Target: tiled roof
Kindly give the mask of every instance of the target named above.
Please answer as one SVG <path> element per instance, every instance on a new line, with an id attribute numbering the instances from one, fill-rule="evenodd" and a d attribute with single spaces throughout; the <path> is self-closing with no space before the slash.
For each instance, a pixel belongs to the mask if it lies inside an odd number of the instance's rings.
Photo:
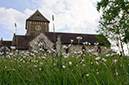
<path id="1" fill-rule="evenodd" d="M 11 44 L 12 46 L 12 41 L 0 41 L 2 42 L 2 46 L 6 46 L 10 48 Z"/>
<path id="2" fill-rule="evenodd" d="M 27 21 L 40 21 L 47 22 L 51 22 L 48 20 L 37 10 L 34 14 L 27 19 Z"/>
<path id="3" fill-rule="evenodd" d="M 18 45 L 18 48 L 18 49 L 27 50 L 29 46 L 28 45 L 28 44 L 31 40 L 35 38 L 35 36 L 25 36 L 19 35 L 15 35 L 13 39 L 13 41 L 12 45 L 16 46 L 16 49 Z M 18 44 L 17 43 L 18 41 Z"/>
<path id="4" fill-rule="evenodd" d="M 76 45 L 78 44 L 78 40 L 75 38 L 79 36 L 82 37 L 82 41 L 81 39 L 80 42 L 81 46 L 84 42 L 88 42 L 91 43 L 92 46 L 93 44 L 99 42 L 99 44 L 99 45 L 103 45 L 106 44 L 98 41 L 98 37 L 97 39 L 96 35 L 92 34 L 85 34 L 71 33 L 62 33 L 56 32 L 55 34 L 56 40 L 57 42 L 57 38 L 60 34 L 61 38 L 62 44 L 70 44 L 71 42 L 71 38 L 73 41 L 74 39 L 73 44 Z M 17 47 L 16 41 L 17 43 L 18 41 L 18 49 L 27 50 L 29 46 L 28 47 L 28 43 L 36 37 L 37 36 L 27 36 L 15 35 L 13 40 L 12 45 L 16 46 Z M 44 33 L 48 38 L 49 39 L 54 43 L 54 33 L 52 32 L 44 32 Z M 109 43 L 108 40 L 106 43 Z M 17 41 L 15 40 L 18 39 Z"/>
<path id="5" fill-rule="evenodd" d="M 84 42 L 88 42 L 92 44 L 92 45 L 97 42 L 101 43 L 100 44 L 100 45 L 104 45 L 104 43 L 98 41 L 98 39 L 95 34 L 85 34 L 71 33 L 60 33 L 56 32 L 55 35 L 57 40 L 58 35 L 61 35 L 61 38 L 62 44 L 70 44 L 72 38 L 73 41 L 74 39 L 73 44 L 78 44 L 78 40 L 75 38 L 79 36 L 82 37 L 82 40 L 80 40 L 80 44 L 83 44 Z M 52 32 L 45 32 L 44 34 L 53 42 L 54 42 L 54 33 Z M 107 42 L 108 42 L 108 41 L 107 40 Z"/>

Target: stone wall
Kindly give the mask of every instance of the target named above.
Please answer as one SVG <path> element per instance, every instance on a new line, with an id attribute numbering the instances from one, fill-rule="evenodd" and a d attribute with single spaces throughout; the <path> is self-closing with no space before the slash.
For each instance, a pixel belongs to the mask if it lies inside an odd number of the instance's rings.
<path id="1" fill-rule="evenodd" d="M 54 44 L 42 33 L 40 33 L 37 37 L 32 40 L 29 44 L 32 48 L 32 49 L 36 50 L 40 49 L 38 47 L 40 41 L 42 40 L 44 43 L 44 48 L 47 49 L 51 50 L 52 49 Z"/>

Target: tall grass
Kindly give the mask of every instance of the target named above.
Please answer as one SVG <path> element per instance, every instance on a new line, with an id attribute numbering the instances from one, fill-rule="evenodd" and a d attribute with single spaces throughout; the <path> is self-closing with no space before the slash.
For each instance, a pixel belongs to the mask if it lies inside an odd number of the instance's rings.
<path id="1" fill-rule="evenodd" d="M 128 85 L 129 83 L 129 58 L 128 56 L 124 56 L 120 57 L 116 55 L 100 55 L 96 56 L 77 54 L 69 55 L 65 54 L 58 56 L 50 55 L 46 55 L 46 53 L 42 53 L 42 55 L 39 55 L 39 52 L 34 52 L 36 53 L 24 53 L 20 56 L 13 55 L 11 56 L 5 57 L 1 57 L 0 60 L 0 66 L 1 64 L 0 73 L 0 85 L 39 85 L 37 84 L 42 85 L 124 85 L 124 84 Z M 99 57 L 98 59 L 96 58 Z"/>

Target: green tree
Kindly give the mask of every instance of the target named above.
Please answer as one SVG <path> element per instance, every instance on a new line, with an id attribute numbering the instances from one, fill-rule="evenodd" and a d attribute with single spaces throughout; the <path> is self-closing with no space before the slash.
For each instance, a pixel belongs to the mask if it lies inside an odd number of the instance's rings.
<path id="1" fill-rule="evenodd" d="M 123 43 L 127 43 L 129 40 L 128 33 L 129 35 L 129 1 L 127 0 L 102 0 L 99 2 L 97 2 L 97 10 L 98 12 L 102 11 L 102 17 L 101 15 L 99 23 L 99 27 L 97 31 L 97 32 L 104 35 L 107 38 L 113 41 L 113 42 L 115 41 L 117 46 L 118 46 L 120 53 L 124 54 L 123 45 Z"/>

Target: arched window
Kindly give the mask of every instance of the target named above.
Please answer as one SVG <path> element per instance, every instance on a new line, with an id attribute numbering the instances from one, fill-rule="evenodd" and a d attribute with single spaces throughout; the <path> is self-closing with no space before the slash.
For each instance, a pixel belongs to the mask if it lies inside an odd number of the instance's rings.
<path id="1" fill-rule="evenodd" d="M 44 49 L 45 45 L 45 43 L 41 40 L 39 43 L 40 46 L 39 47 L 40 49 Z"/>

